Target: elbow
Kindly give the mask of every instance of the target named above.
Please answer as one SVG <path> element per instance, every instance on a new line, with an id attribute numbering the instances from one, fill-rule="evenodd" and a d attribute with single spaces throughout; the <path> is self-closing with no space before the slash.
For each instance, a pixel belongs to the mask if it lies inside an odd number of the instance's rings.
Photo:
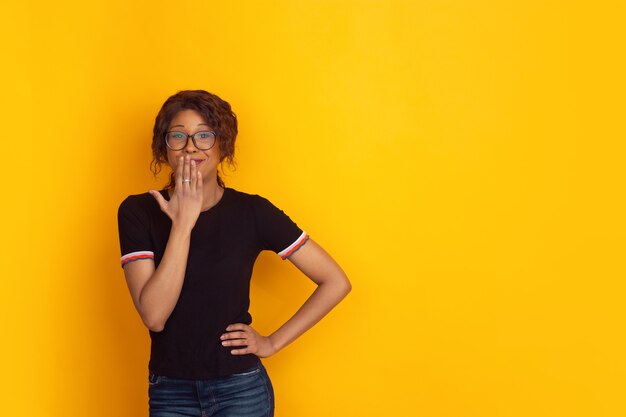
<path id="1" fill-rule="evenodd" d="M 155 332 L 159 332 L 163 331 L 164 327 L 164 323 L 159 320 L 157 320 L 153 318 L 147 317 L 142 315 L 142 320 L 144 324 L 150 331 Z"/>
<path id="2" fill-rule="evenodd" d="M 342 274 L 340 278 L 336 280 L 337 291 L 341 296 L 342 299 L 347 296 L 347 294 L 351 292 L 352 288 L 352 286 L 349 280 L 345 274 Z"/>
<path id="3" fill-rule="evenodd" d="M 160 332 L 164 330 L 164 326 L 160 324 L 156 325 L 154 325 L 150 326 L 146 325 L 150 331 L 151 330 L 153 332 Z"/>
<path id="4" fill-rule="evenodd" d="M 150 331 L 155 332 L 161 332 L 164 328 L 165 322 L 161 320 L 157 316 L 155 312 L 149 310 L 141 303 L 141 296 L 136 306 L 143 323 Z"/>
<path id="5" fill-rule="evenodd" d="M 344 286 L 345 295 L 344 296 L 351 292 L 352 288 L 352 286 L 350 282 L 347 277 L 345 277 Z"/>
<path id="6" fill-rule="evenodd" d="M 344 273 L 339 274 L 330 276 L 325 280 L 318 283 L 318 287 L 323 287 L 327 289 L 332 292 L 333 296 L 336 300 L 338 302 L 345 298 L 352 289 L 352 285 Z"/>

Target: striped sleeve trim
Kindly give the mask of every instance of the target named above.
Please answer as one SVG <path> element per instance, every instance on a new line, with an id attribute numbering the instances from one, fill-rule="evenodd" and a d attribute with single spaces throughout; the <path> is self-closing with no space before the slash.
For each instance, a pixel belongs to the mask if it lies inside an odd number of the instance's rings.
<path id="1" fill-rule="evenodd" d="M 154 259 L 154 253 L 151 251 L 136 251 L 122 256 L 120 260 L 121 264 L 122 269 L 123 268 L 125 264 L 138 260 L 145 259 Z"/>
<path id="2" fill-rule="evenodd" d="M 288 258 L 292 254 L 305 244 L 309 237 L 309 236 L 304 230 L 301 235 L 290 245 L 286 248 L 277 254 L 284 260 Z"/>

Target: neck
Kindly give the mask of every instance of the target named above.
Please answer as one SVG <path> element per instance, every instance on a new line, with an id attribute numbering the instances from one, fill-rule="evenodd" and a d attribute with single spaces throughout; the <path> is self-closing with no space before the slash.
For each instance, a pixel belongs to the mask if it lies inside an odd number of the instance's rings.
<path id="1" fill-rule="evenodd" d="M 222 197 L 224 190 L 221 186 L 219 186 L 216 180 L 215 180 L 203 185 L 203 206 L 202 211 L 207 210 L 215 205 Z"/>

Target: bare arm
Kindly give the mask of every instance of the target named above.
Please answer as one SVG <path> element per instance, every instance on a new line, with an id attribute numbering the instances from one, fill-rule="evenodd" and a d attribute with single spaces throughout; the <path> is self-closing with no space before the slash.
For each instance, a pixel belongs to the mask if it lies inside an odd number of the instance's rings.
<path id="1" fill-rule="evenodd" d="M 260 335 L 251 327 L 242 323 L 231 324 L 222 338 L 225 346 L 247 346 L 246 348 L 232 350 L 231 354 L 239 354 L 254 353 L 258 356 L 263 357 L 271 356 L 292 342 L 318 322 L 350 292 L 352 287 L 346 275 L 340 267 L 324 249 L 310 238 L 309 241 L 289 257 L 289 260 L 318 286 L 297 312 L 285 323 L 268 337 Z"/>
<path id="2" fill-rule="evenodd" d="M 151 330 L 157 332 L 162 331 L 166 322 L 178 301 L 184 279 L 190 243 L 190 231 L 173 226 L 167 244 L 163 257 L 156 271 L 154 261 L 150 259 L 138 260 L 125 265 L 124 270 L 127 283 L 133 302 L 145 325 Z"/>
<path id="3" fill-rule="evenodd" d="M 168 203 L 158 191 L 150 190 L 151 195 L 156 199 L 162 211 L 168 215 L 172 221 L 172 227 L 163 257 L 156 271 L 154 261 L 150 259 L 139 260 L 128 263 L 124 266 L 124 270 L 127 283 L 133 302 L 145 325 L 151 330 L 157 332 L 162 331 L 179 298 L 184 279 L 189 251 L 191 231 L 199 215 L 203 200 L 202 176 L 195 166 L 187 157 L 183 160 L 181 156 L 176 171 L 176 182 L 174 194 Z M 183 182 L 182 177 L 192 179 L 188 182 Z"/>

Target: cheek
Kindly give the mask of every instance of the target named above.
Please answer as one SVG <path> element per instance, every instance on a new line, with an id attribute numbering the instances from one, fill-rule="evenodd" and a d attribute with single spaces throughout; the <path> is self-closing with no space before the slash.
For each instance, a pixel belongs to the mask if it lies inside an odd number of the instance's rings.
<path id="1" fill-rule="evenodd" d="M 221 151 L 220 143 L 219 139 L 218 139 L 215 145 L 210 151 L 212 156 L 215 158 L 219 159 Z"/>
<path id="2" fill-rule="evenodd" d="M 166 157 L 168 165 L 173 169 L 175 169 L 177 161 L 176 157 L 172 154 L 169 152 L 168 152 Z"/>

